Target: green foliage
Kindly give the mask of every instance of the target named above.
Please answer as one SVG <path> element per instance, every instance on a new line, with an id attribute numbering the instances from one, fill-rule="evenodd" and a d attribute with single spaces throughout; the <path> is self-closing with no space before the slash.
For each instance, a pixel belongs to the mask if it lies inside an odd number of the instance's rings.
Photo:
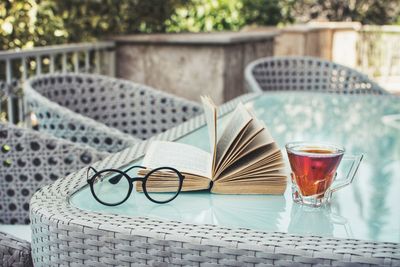
<path id="1" fill-rule="evenodd" d="M 283 24 L 298 21 L 305 22 L 315 19 L 335 21 L 359 21 L 369 24 L 381 24 L 400 23 L 400 9 L 399 0 L 241 0 L 0 0 L 0 49 L 25 48 L 63 43 L 89 41 L 117 34 L 164 32 L 238 30 L 247 25 L 253 24 L 260 25 L 272 25 Z"/>
<path id="2" fill-rule="evenodd" d="M 79 41 L 102 37 L 109 35 L 144 32 L 148 33 L 153 32 L 166 32 L 166 27 L 165 22 L 173 13 L 176 7 L 186 2 L 185 0 L 148 0 L 144 1 L 140 0 L 122 0 L 118 1 L 112 0 L 97 0 L 99 1 L 88 0 L 84 1 L 76 0 L 58 1 L 55 11 L 56 15 L 61 17 L 64 22 L 64 28 L 68 36 L 68 40 L 77 42 Z"/>
<path id="3" fill-rule="evenodd" d="M 191 32 L 233 30 L 238 30 L 245 26 L 250 24 L 265 25 L 275 25 L 292 21 L 293 20 L 282 12 L 286 10 L 283 5 L 284 1 L 274 0 L 192 0 L 190 4 L 179 7 L 176 11 L 166 23 L 168 27 L 167 30 L 171 32 L 187 31 Z"/>
<path id="4" fill-rule="evenodd" d="M 206 31 L 207 32 L 215 30 L 237 30 L 245 23 L 239 12 L 242 7 L 242 4 L 240 0 L 192 0 L 190 4 L 179 8 L 176 11 L 167 22 L 168 31 L 173 32 L 187 31 L 194 32 Z"/>
<path id="5" fill-rule="evenodd" d="M 292 11 L 292 15 L 301 21 L 307 21 L 315 19 L 330 21 L 357 21 L 366 24 L 373 24 L 377 25 L 392 24 L 400 19 L 400 0 L 355 0 L 351 1 L 345 0 L 298 0 L 293 3 Z"/>
<path id="6" fill-rule="evenodd" d="M 31 0 L 5 0 L 0 3 L 0 49 L 11 49 L 21 47 L 31 47 L 35 45 L 45 45 L 49 43 L 57 43 L 57 38 L 53 38 L 58 34 L 58 32 L 63 30 L 63 25 L 61 19 L 53 15 L 52 9 L 47 7 L 52 3 L 42 3 Z"/>
<path id="7" fill-rule="evenodd" d="M 243 16 L 245 21 L 245 25 L 249 25 L 253 24 L 258 25 L 276 25 L 280 23 L 286 23 L 293 22 L 294 20 L 289 13 L 291 9 L 291 2 L 286 0 L 287 1 L 271 0 L 242 0 L 242 8 L 241 12 Z"/>
<path id="8" fill-rule="evenodd" d="M 88 41 L 116 34 L 125 34 L 141 32 L 166 32 L 165 22 L 175 12 L 175 8 L 186 3 L 189 0 L 121 0 L 117 1 L 112 0 L 0 0 L 0 49 L 26 48 L 34 46 L 39 46 L 62 43 Z"/>

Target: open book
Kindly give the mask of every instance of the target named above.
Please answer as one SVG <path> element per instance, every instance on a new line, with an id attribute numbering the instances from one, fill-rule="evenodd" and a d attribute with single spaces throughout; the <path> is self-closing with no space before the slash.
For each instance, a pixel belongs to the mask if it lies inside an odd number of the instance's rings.
<path id="1" fill-rule="evenodd" d="M 141 164 L 148 170 L 141 170 L 140 174 L 144 175 L 151 169 L 167 166 L 172 167 L 180 171 L 185 177 L 183 184 L 182 191 L 188 191 L 210 189 L 212 193 L 233 194 L 283 194 L 286 187 L 286 176 L 284 172 L 284 163 L 281 152 L 263 123 L 257 119 L 252 111 L 240 103 L 236 108 L 221 135 L 217 139 L 217 108 L 211 99 L 207 97 L 202 97 L 210 142 L 210 153 L 191 145 L 172 142 L 158 141 L 152 141 Z M 167 174 L 163 174 L 157 182 L 152 184 L 152 190 L 159 192 L 168 192 L 168 181 Z M 140 192 L 141 186 L 136 187 Z"/>

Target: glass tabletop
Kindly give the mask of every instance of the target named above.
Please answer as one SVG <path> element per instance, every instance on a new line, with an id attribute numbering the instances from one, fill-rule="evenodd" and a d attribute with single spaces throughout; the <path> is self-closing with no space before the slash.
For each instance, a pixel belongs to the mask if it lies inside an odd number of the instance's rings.
<path id="1" fill-rule="evenodd" d="M 199 224 L 211 224 L 234 228 L 247 228 L 257 230 L 286 232 L 291 234 L 316 235 L 328 237 L 351 238 L 376 241 L 400 242 L 400 210 L 398 206 L 400 202 L 400 130 L 391 118 L 400 114 L 400 102 L 398 98 L 370 96 L 352 96 L 312 93 L 273 93 L 265 94 L 246 103 L 254 108 L 256 115 L 265 122 L 269 130 L 281 148 L 289 141 L 322 141 L 344 145 L 347 154 L 365 154 L 353 184 L 335 193 L 331 205 L 320 208 L 310 208 L 292 203 L 289 184 L 284 195 L 280 196 L 264 195 L 225 195 L 211 194 L 207 191 L 182 193 L 173 201 L 162 206 L 151 202 L 141 193 L 134 192 L 125 204 L 115 207 L 103 206 L 92 197 L 90 190 L 87 186 L 70 197 L 71 204 L 83 210 L 135 216 L 142 216 Z M 202 127 L 176 141 L 197 146 L 205 150 L 209 150 L 209 142 L 206 128 Z M 219 119 L 219 128 L 223 128 L 230 113 Z"/>

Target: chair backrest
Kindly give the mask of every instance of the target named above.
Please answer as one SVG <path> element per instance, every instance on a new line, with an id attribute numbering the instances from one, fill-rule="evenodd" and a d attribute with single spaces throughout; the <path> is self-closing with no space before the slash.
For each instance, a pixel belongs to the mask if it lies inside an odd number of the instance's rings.
<path id="1" fill-rule="evenodd" d="M 29 205 L 31 197 L 37 190 L 61 177 L 65 177 L 70 173 L 106 157 L 109 153 L 99 152 L 87 146 L 75 144 L 66 140 L 60 139 L 28 129 L 15 126 L 10 124 L 0 123 L 0 162 L 1 166 L 0 171 L 0 223 L 19 224 L 25 224 L 29 223 Z"/>
<path id="2" fill-rule="evenodd" d="M 82 74 L 54 74 L 38 77 L 29 81 L 31 87 L 37 92 L 51 101 L 78 114 L 91 118 L 110 127 L 140 139 L 145 139 L 162 132 L 179 124 L 193 117 L 202 113 L 202 109 L 200 105 L 194 102 L 161 92 L 150 87 L 128 81 L 100 75 Z"/>
<path id="3" fill-rule="evenodd" d="M 123 133 L 116 129 L 108 127 L 104 124 L 82 115 L 62 106 L 55 102 L 51 101 L 34 89 L 40 88 L 40 84 L 47 84 L 49 79 L 43 79 L 38 77 L 27 80 L 24 86 L 25 109 L 27 113 L 32 113 L 35 117 L 35 125 L 39 131 L 51 134 L 53 136 L 68 140 L 72 142 L 87 145 L 99 151 L 113 152 L 117 152 L 140 142 L 141 140 L 130 135 Z"/>
<path id="4" fill-rule="evenodd" d="M 247 85 L 250 91 L 260 92 L 265 91 L 314 91 L 335 93 L 348 94 L 390 94 L 365 75 L 355 70 L 345 66 L 317 58 L 291 56 L 293 57 L 269 57 L 259 59 L 251 63 L 246 67 L 245 74 Z"/>

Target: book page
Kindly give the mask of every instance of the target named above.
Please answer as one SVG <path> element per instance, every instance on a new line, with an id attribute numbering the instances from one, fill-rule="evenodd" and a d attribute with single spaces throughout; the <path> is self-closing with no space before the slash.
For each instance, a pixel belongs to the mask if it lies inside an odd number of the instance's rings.
<path id="1" fill-rule="evenodd" d="M 246 154 L 246 151 L 250 149 L 250 146 L 253 147 L 257 145 L 260 146 L 265 144 L 266 140 L 262 133 L 266 131 L 262 123 L 260 123 L 257 119 L 253 119 L 238 138 L 234 142 L 226 153 L 221 160 L 219 165 L 217 166 L 217 170 L 213 177 L 214 181 L 218 175 L 228 166 L 236 159 L 240 158 Z M 240 153 L 245 150 L 247 150 L 243 153 Z"/>
<path id="2" fill-rule="evenodd" d="M 246 142 L 243 142 L 239 148 L 235 150 L 235 154 L 231 159 L 230 158 L 226 164 L 226 166 L 227 166 L 233 163 L 233 162 L 242 158 L 248 154 L 253 152 L 255 150 L 263 146 L 269 145 L 274 143 L 267 129 L 263 127 L 262 131 L 257 132 L 253 137 Z"/>
<path id="3" fill-rule="evenodd" d="M 176 169 L 181 172 L 206 177 L 211 179 L 211 174 L 212 158 L 210 153 L 196 147 L 185 144 L 162 141 L 152 141 L 147 151 L 142 163 L 143 166 L 150 169 L 154 169 L 160 167 L 171 167 Z"/>
<path id="4" fill-rule="evenodd" d="M 225 169 L 217 178 L 218 181 L 222 181 L 228 177 L 234 176 L 235 173 L 239 173 L 245 171 L 249 169 L 254 169 L 254 165 L 262 162 L 266 163 L 270 157 L 274 157 L 274 153 L 280 153 L 280 149 L 276 150 L 271 148 L 274 144 L 265 145 L 260 147 L 243 157 L 236 161 Z"/>
<path id="5" fill-rule="evenodd" d="M 204 111 L 206 122 L 208 129 L 209 138 L 210 142 L 210 148 L 212 163 L 210 170 L 211 168 L 211 173 L 214 173 L 214 168 L 216 159 L 217 141 L 217 110 L 216 106 L 210 97 L 206 96 L 201 96 L 201 100 L 203 104 Z"/>
<path id="6" fill-rule="evenodd" d="M 281 181 L 274 182 L 268 181 L 253 181 L 246 183 L 237 183 L 215 184 L 211 190 L 212 193 L 223 194 L 265 194 L 282 195 L 285 191 L 286 187 L 285 176 L 280 176 Z M 250 181 L 252 177 L 249 177 Z"/>
<path id="7" fill-rule="evenodd" d="M 252 117 L 242 103 L 239 103 L 234 112 L 222 134 L 217 143 L 216 156 L 216 160 L 215 164 L 216 166 L 220 165 L 221 161 L 223 157 L 228 151 L 228 150 L 235 140 L 237 138 L 241 135 L 241 133 L 251 121 Z M 214 169 L 213 176 L 217 170 Z"/>

